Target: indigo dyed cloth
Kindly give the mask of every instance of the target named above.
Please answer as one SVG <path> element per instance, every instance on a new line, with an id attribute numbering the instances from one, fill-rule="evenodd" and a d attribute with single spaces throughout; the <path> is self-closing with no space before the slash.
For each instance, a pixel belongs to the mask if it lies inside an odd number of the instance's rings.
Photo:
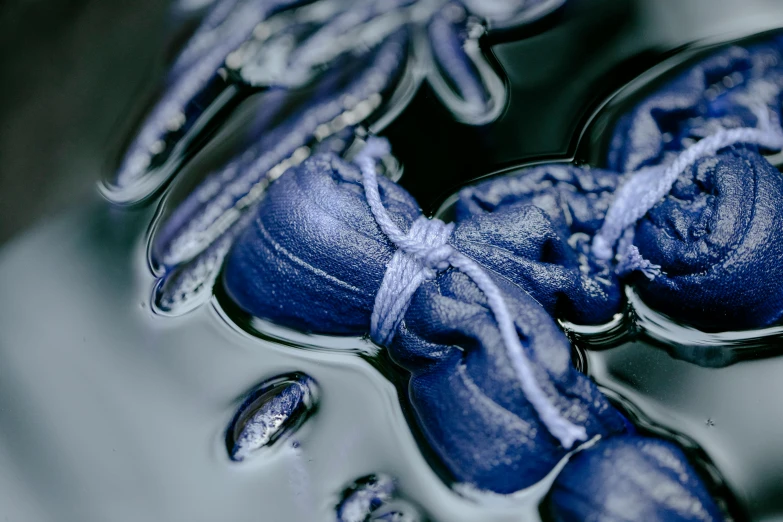
<path id="1" fill-rule="evenodd" d="M 483 265 L 518 284 L 527 291 L 552 315 L 580 324 L 600 324 L 608 322 L 620 309 L 622 300 L 619 282 L 611 265 L 590 255 L 590 241 L 601 225 L 620 179 L 617 174 L 603 170 L 553 164 L 524 170 L 520 174 L 495 178 L 462 190 L 456 205 L 458 227 L 455 236 L 465 241 L 466 254 L 477 256 Z M 478 237 L 493 237 L 492 248 L 480 250 L 472 245 Z"/>
<path id="2" fill-rule="evenodd" d="M 665 163 L 695 141 L 725 128 L 754 127 L 758 125 L 758 111 L 762 109 L 770 111 L 780 120 L 783 101 L 783 34 L 759 44 L 746 46 L 730 46 L 695 64 L 684 73 L 660 87 L 619 120 L 614 130 L 607 156 L 608 168 L 618 172 L 631 172 L 643 167 Z"/>
<path id="3" fill-rule="evenodd" d="M 499 493 L 511 493 L 542 479 L 566 453 L 538 419 L 536 411 L 525 399 L 492 315 L 481 292 L 464 274 L 452 269 L 432 282 L 425 283 L 416 294 L 389 352 L 393 360 L 411 372 L 409 395 L 424 435 L 457 479 Z M 589 437 L 621 432 L 626 425 L 591 381 L 572 367 L 570 346 L 552 318 L 525 292 L 509 284 L 502 286 L 525 351 L 535 370 L 536 380 L 566 419 L 585 428 Z"/>
<path id="4" fill-rule="evenodd" d="M 500 493 L 511 493 L 535 483 L 547 474 L 567 452 L 545 428 L 527 399 L 510 364 L 494 318 L 478 288 L 461 272 L 451 269 L 419 287 L 388 349 L 392 359 L 411 372 L 409 395 L 418 424 L 434 450 L 456 481 Z M 333 155 L 318 155 L 287 173 L 271 186 L 253 221 L 234 245 L 224 270 L 224 285 L 229 295 L 248 313 L 297 330 L 330 334 L 367 335 L 375 297 L 395 249 L 379 228 L 366 201 L 359 171 Z M 547 312 L 516 283 L 494 273 L 494 278 L 503 293 L 540 386 L 565 419 L 585 427 L 588 437 L 623 432 L 624 421 L 589 380 L 570 365 L 570 344 Z M 523 238 L 515 226 L 496 226 L 483 229 L 468 219 L 457 225 L 450 244 L 483 265 L 498 243 L 512 262 L 526 253 L 513 247 Z M 381 201 L 399 228 L 406 232 L 421 213 L 412 197 L 394 182 L 379 178 Z M 505 223 L 522 223 L 519 217 Z M 460 231 L 473 226 L 469 234 Z"/>
<path id="5" fill-rule="evenodd" d="M 706 330 L 730 330 L 764 326 L 779 320 L 783 314 L 783 176 L 755 151 L 737 148 L 700 161 L 680 176 L 671 192 L 638 223 L 634 242 L 643 256 L 661 267 L 661 274 L 651 280 L 638 277 L 637 288 L 644 301 L 670 316 Z"/>
<path id="6" fill-rule="evenodd" d="M 634 226 L 634 244 L 643 258 L 661 268 L 652 280 L 640 275 L 629 277 L 646 303 L 679 321 L 710 331 L 745 329 L 766 326 L 781 319 L 783 309 L 783 175 L 752 147 L 737 146 L 705 159 L 686 169 L 678 178 L 671 191 Z M 621 286 L 612 268 L 589 254 L 589 240 L 600 226 L 618 184 L 624 176 L 606 170 L 552 165 L 527 169 L 515 175 L 496 178 L 461 191 L 457 209 L 458 219 L 472 219 L 486 213 L 488 220 L 497 219 L 498 227 L 509 211 L 517 214 L 501 226 L 525 231 L 528 241 L 545 247 L 527 250 L 521 265 L 506 270 L 489 260 L 486 265 L 503 275 L 516 273 L 521 283 L 551 314 L 584 324 L 606 322 L 619 308 Z M 522 208 L 527 209 L 524 223 L 514 223 L 514 218 L 523 218 Z"/>
<path id="7" fill-rule="evenodd" d="M 617 436 L 574 455 L 558 476 L 545 502 L 545 508 L 554 522 L 576 522 L 593 521 L 616 522 L 655 521 L 664 522 L 709 522 L 723 520 L 723 516 L 699 477 L 689 464 L 681 450 L 668 441 L 638 436 Z"/>
<path id="8" fill-rule="evenodd" d="M 739 144 L 710 158 L 703 159 L 681 173 L 672 190 L 637 223 L 634 243 L 643 257 L 661 266 L 661 274 L 650 281 L 642 277 L 636 278 L 642 298 L 660 311 L 699 328 L 712 331 L 746 329 L 767 326 L 779 320 L 783 314 L 783 183 L 780 174 L 760 153 L 757 146 Z M 666 164 L 696 141 L 725 129 L 774 127 L 779 133 L 783 98 L 783 36 L 778 36 L 761 43 L 748 46 L 731 46 L 694 65 L 685 73 L 667 83 L 641 102 L 617 123 L 608 153 L 609 168 L 628 173 L 643 167 Z"/>
<path id="9" fill-rule="evenodd" d="M 665 168 L 695 143 L 729 128 L 780 129 L 783 86 L 783 37 L 777 37 L 749 47 L 731 46 L 696 64 L 643 100 L 617 123 L 608 153 L 609 170 L 559 165 L 539 166 L 463 189 L 457 205 L 458 221 L 487 213 L 497 218 L 512 208 L 535 206 L 546 222 L 547 234 L 539 231 L 541 250 L 527 252 L 526 259 L 538 261 L 534 268 L 513 268 L 522 285 L 553 315 L 585 324 L 606 322 L 620 305 L 620 285 L 613 271 L 626 272 L 621 263 L 614 266 L 591 255 L 590 242 L 601 227 L 618 187 L 629 177 L 646 175 L 652 185 L 663 171 L 636 172 L 640 169 Z M 783 312 L 783 176 L 762 156 L 758 146 L 737 143 L 682 170 L 671 190 L 631 228 L 633 244 L 638 250 L 635 267 L 657 265 L 654 269 L 628 276 L 645 302 L 674 319 L 711 332 L 765 327 L 780 320 Z M 534 230 L 535 216 L 516 226 Z M 491 269 L 507 274 L 490 263 Z"/>

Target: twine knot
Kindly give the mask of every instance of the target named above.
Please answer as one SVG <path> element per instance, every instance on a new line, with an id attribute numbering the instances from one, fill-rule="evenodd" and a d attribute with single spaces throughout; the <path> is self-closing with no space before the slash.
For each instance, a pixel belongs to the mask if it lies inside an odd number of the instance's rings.
<path id="1" fill-rule="evenodd" d="M 386 346 L 390 344 L 415 292 L 423 282 L 433 279 L 438 273 L 452 266 L 467 275 L 485 295 L 488 306 L 494 316 L 511 364 L 518 378 L 523 392 L 548 430 L 567 450 L 577 441 L 587 439 L 586 428 L 574 424 L 558 410 L 536 381 L 531 365 L 520 342 L 514 321 L 500 289 L 493 280 L 475 261 L 454 249 L 448 242 L 454 225 L 421 216 L 412 225 L 407 234 L 402 232 L 385 209 L 381 201 L 375 165 L 378 158 L 390 153 L 389 142 L 383 139 L 371 138 L 354 161 L 361 170 L 366 199 L 372 213 L 380 229 L 397 249 L 388 265 L 376 297 L 371 317 L 371 337 L 374 342 Z"/>
<path id="2" fill-rule="evenodd" d="M 420 285 L 425 281 L 434 279 L 437 274 L 450 266 L 450 260 L 455 250 L 447 243 L 453 229 L 453 224 L 448 224 L 436 219 L 431 219 L 421 216 L 412 225 L 407 235 L 395 243 L 398 248 L 388 265 L 380 287 L 377 293 L 371 318 L 371 337 L 374 342 L 383 345 L 390 343 L 410 303 L 411 298 Z"/>

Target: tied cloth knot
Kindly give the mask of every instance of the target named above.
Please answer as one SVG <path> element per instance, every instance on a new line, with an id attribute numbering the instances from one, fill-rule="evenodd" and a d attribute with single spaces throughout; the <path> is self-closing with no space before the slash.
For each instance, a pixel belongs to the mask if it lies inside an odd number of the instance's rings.
<path id="1" fill-rule="evenodd" d="M 389 344 L 410 303 L 411 298 L 421 284 L 451 266 L 458 269 L 470 278 L 486 297 L 488 306 L 494 316 L 511 364 L 518 378 L 523 392 L 548 430 L 567 450 L 576 442 L 588 439 L 584 427 L 573 424 L 561 414 L 537 383 L 532 367 L 521 344 L 512 316 L 501 291 L 492 279 L 476 262 L 454 249 L 448 242 L 453 226 L 436 219 L 418 218 L 407 233 L 402 232 L 390 216 L 381 202 L 375 166 L 376 160 L 390 153 L 389 141 L 371 137 L 354 161 L 360 167 L 367 202 L 379 228 L 398 249 L 389 263 L 375 301 L 371 319 L 371 338 L 382 346 Z"/>

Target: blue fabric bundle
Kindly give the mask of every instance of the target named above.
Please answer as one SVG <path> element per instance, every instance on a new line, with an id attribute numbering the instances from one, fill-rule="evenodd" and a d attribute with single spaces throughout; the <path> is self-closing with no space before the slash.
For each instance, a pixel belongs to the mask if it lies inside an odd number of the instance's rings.
<path id="1" fill-rule="evenodd" d="M 465 239 L 469 250 L 474 236 L 491 233 L 509 239 L 501 241 L 494 240 L 495 249 L 482 257 L 482 264 L 517 283 L 526 290 L 552 315 L 580 324 L 603 324 L 619 311 L 622 299 L 618 281 L 611 264 L 589 255 L 590 241 L 600 227 L 620 179 L 615 173 L 598 169 L 582 168 L 565 165 L 547 165 L 526 170 L 521 175 L 496 178 L 462 190 L 456 205 L 456 214 L 459 225 L 454 235 Z M 507 255 L 510 249 L 516 256 Z"/>
<path id="2" fill-rule="evenodd" d="M 638 277 L 638 288 L 642 298 L 660 311 L 704 330 L 731 330 L 764 327 L 783 317 L 783 202 L 783 178 L 759 152 L 770 149 L 763 141 L 738 138 L 733 146 L 709 154 L 682 169 L 671 190 L 636 224 L 634 243 L 642 257 L 660 266 L 660 273 L 650 280 Z M 768 141 L 780 141 L 780 124 L 783 99 L 783 35 L 746 48 L 734 45 L 696 64 L 688 72 L 663 86 L 618 122 L 608 153 L 609 168 L 622 172 L 671 164 L 676 157 L 729 130 L 747 129 L 769 135 Z"/>
<path id="3" fill-rule="evenodd" d="M 620 119 L 614 130 L 607 156 L 608 168 L 617 172 L 633 172 L 643 167 L 663 164 L 695 141 L 710 135 L 721 129 L 759 126 L 759 109 L 770 110 L 780 120 L 783 101 L 783 34 L 759 44 L 745 47 L 736 45 L 725 48 L 693 66 L 685 73 L 666 83 Z"/>
<path id="4" fill-rule="evenodd" d="M 778 321 L 783 313 L 783 210 L 783 176 L 760 155 L 748 147 L 736 147 L 709 158 L 700 160 L 680 175 L 669 194 L 636 223 L 634 243 L 643 258 L 661 269 L 654 278 L 633 277 L 634 284 L 645 302 L 676 319 L 706 330 L 754 328 Z M 551 165 L 524 170 L 521 174 L 493 179 L 462 191 L 456 208 L 459 221 L 490 213 L 501 221 L 510 209 L 529 208 L 526 223 L 505 225 L 529 232 L 538 216 L 543 216 L 548 230 L 556 231 L 556 247 L 527 253 L 528 266 L 515 269 L 524 286 L 551 314 L 582 324 L 605 323 L 620 306 L 620 286 L 613 266 L 590 254 L 590 241 L 601 226 L 616 189 L 625 177 L 607 170 L 571 166 Z M 550 278 L 541 274 L 558 274 Z"/>
<path id="5" fill-rule="evenodd" d="M 523 273 L 525 288 L 554 315 L 579 323 L 604 323 L 620 306 L 620 286 L 613 272 L 625 275 L 642 272 L 631 278 L 644 301 L 672 318 L 708 331 L 758 328 L 772 324 L 783 318 L 783 226 L 783 177 L 760 153 L 783 147 L 783 130 L 780 126 L 783 85 L 783 37 L 747 48 L 732 46 L 710 57 L 655 92 L 618 121 L 608 153 L 609 171 L 575 166 L 549 165 L 527 169 L 516 175 L 496 178 L 461 191 L 457 209 L 458 219 L 471 219 L 485 212 L 499 217 L 513 207 L 536 206 L 559 237 L 559 248 L 543 250 L 536 266 L 538 272 Z M 541 278 L 541 274 L 554 273 L 569 277 Z"/>
<path id="6" fill-rule="evenodd" d="M 102 192 L 117 203 L 136 203 L 149 197 L 186 166 L 201 145 L 221 134 L 225 124 L 236 112 L 254 117 L 235 131 L 237 155 L 209 175 L 179 204 L 170 198 L 154 230 L 149 257 L 158 276 L 153 304 L 156 311 L 178 316 L 201 304 L 208 295 L 232 243 L 248 221 L 266 188 L 290 167 L 320 150 L 341 153 L 353 142 L 359 129 L 382 127 L 391 122 L 424 80 L 456 119 L 472 125 L 484 125 L 498 118 L 506 105 L 506 86 L 479 43 L 484 27 L 491 30 L 525 25 L 558 8 L 565 0 L 471 0 L 467 1 L 395 0 L 214 0 L 197 28 L 172 64 L 167 85 L 129 146 L 113 179 L 105 181 Z"/>
<path id="7" fill-rule="evenodd" d="M 545 508 L 553 522 L 579 522 L 597 520 L 612 522 L 656 521 L 665 522 L 706 522 L 723 520 L 723 516 L 699 477 L 688 463 L 681 450 L 670 442 L 634 435 L 612 437 L 573 456 L 558 476 L 545 502 Z"/>
<path id="8" fill-rule="evenodd" d="M 642 256 L 661 267 L 661 274 L 651 280 L 639 277 L 636 286 L 643 300 L 666 314 L 705 330 L 727 330 L 759 327 L 778 321 L 783 312 L 783 176 L 756 152 L 742 148 L 724 151 L 716 157 L 701 160 L 679 177 L 671 192 L 637 224 L 635 242 Z"/>
<path id="9" fill-rule="evenodd" d="M 388 348 L 393 361 L 410 371 L 409 397 L 420 429 L 455 480 L 506 495 L 542 480 L 567 453 L 545 427 L 520 386 L 485 293 L 462 271 L 449 268 L 417 288 Z M 396 249 L 385 235 L 367 203 L 360 171 L 333 155 L 320 155 L 304 162 L 273 185 L 260 205 L 257 216 L 232 249 L 224 273 L 224 284 L 230 296 L 247 312 L 296 329 L 329 334 L 362 335 L 368 333 L 376 295 Z M 629 430 L 627 421 L 612 408 L 589 379 L 570 366 L 570 346 L 550 315 L 516 282 L 488 269 L 502 293 L 537 382 L 563 416 L 585 428 L 588 437 L 602 436 L 595 448 L 580 453 L 564 468 L 549 498 L 549 512 L 558 520 L 580 520 L 610 516 L 610 520 L 632 520 L 634 512 L 650 516 L 646 520 L 684 521 L 721 519 L 720 513 L 682 454 L 668 443 L 624 435 Z M 487 267 L 497 260 L 469 248 L 481 243 L 491 255 L 495 243 L 507 249 L 506 257 L 524 256 L 528 250 L 507 248 L 520 242 L 518 227 L 531 205 L 511 205 L 501 214 L 464 215 L 451 236 L 450 245 Z M 415 202 L 402 188 L 387 179 L 379 179 L 380 199 L 396 225 L 407 232 L 421 216 Z M 644 486 L 634 490 L 628 518 L 620 518 L 612 499 L 628 484 Z M 662 485 L 675 490 L 678 500 L 700 507 L 701 518 L 694 518 L 689 511 L 679 510 L 674 498 L 656 495 Z M 584 214 L 571 225 L 589 232 L 597 223 Z M 590 500 L 578 496 L 576 483 L 591 490 Z M 485 223 L 484 234 L 480 235 L 475 219 Z M 499 225 L 489 226 L 491 219 L 500 216 Z M 473 234 L 461 235 L 466 226 Z M 596 170 L 594 180 L 605 175 Z"/>
<path id="10" fill-rule="evenodd" d="M 511 367 L 494 319 L 486 305 L 483 295 L 463 273 L 451 270 L 433 282 L 425 283 L 414 296 L 405 321 L 389 349 L 393 360 L 411 372 L 409 396 L 424 434 L 438 454 L 457 479 L 499 493 L 511 493 L 537 482 L 553 468 L 566 452 L 538 420 L 536 412 L 521 392 L 518 379 Z M 536 379 L 566 418 L 584 427 L 590 437 L 600 434 L 606 436 L 624 431 L 625 423 L 588 378 L 572 368 L 570 346 L 555 323 L 527 293 L 507 284 L 504 291 L 525 349 L 535 367 Z"/>
<path id="11" fill-rule="evenodd" d="M 420 428 L 455 480 L 500 493 L 511 493 L 538 482 L 567 452 L 550 434 L 527 399 L 513 370 L 484 295 L 462 271 L 447 270 L 418 288 L 388 348 L 393 359 L 411 372 L 410 399 Z M 375 298 L 396 249 L 380 229 L 366 201 L 360 171 L 333 155 L 318 155 L 292 170 L 271 186 L 252 223 L 238 239 L 228 257 L 223 281 L 228 294 L 247 312 L 298 330 L 341 335 L 366 335 L 369 331 Z M 511 280 L 494 273 L 515 324 L 524 352 L 544 393 L 563 417 L 584 428 L 588 437 L 623 432 L 624 421 L 589 380 L 570 365 L 570 344 L 544 309 Z M 493 266 L 495 249 L 504 247 L 506 258 L 518 264 L 526 253 L 524 239 L 512 226 L 486 226 L 484 235 L 471 219 L 459 224 L 451 237 L 451 245 L 484 266 Z M 391 180 L 379 179 L 380 199 L 398 228 L 406 232 L 421 215 L 414 199 Z M 473 228 L 469 235 L 461 230 Z"/>

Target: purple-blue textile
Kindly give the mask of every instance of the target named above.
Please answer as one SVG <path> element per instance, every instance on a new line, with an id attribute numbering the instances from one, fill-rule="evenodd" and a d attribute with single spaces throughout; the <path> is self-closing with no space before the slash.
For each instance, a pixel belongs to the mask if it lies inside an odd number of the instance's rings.
<path id="1" fill-rule="evenodd" d="M 580 323 L 604 323 L 620 306 L 620 287 L 611 267 L 591 255 L 589 244 L 604 220 L 608 208 L 614 201 L 616 188 L 639 169 L 668 165 L 692 144 L 723 129 L 779 126 L 783 87 L 783 36 L 749 47 L 731 46 L 700 62 L 653 93 L 618 121 L 608 153 L 609 170 L 557 165 L 533 167 L 514 175 L 493 179 L 463 190 L 456 209 L 459 221 L 485 212 L 499 217 L 510 208 L 533 205 L 542 212 L 559 237 L 536 259 L 535 269 L 517 270 L 525 281 L 525 287 L 551 314 Z M 646 303 L 679 321 L 710 331 L 758 328 L 776 323 L 783 314 L 783 177 L 762 155 L 757 146 L 738 144 L 696 162 L 681 173 L 670 192 L 633 226 L 633 242 L 644 261 L 660 267 L 652 279 L 639 273 L 629 277 Z M 521 223 L 520 229 L 533 227 Z"/>
<path id="2" fill-rule="evenodd" d="M 393 359 L 411 372 L 410 399 L 420 428 L 455 480 L 500 493 L 511 493 L 538 482 L 567 452 L 545 428 L 527 399 L 511 367 L 494 318 L 478 288 L 460 271 L 449 270 L 418 288 L 388 350 Z M 278 179 L 260 204 L 255 219 L 235 243 L 223 274 L 226 291 L 248 313 L 298 330 L 339 335 L 367 335 L 375 297 L 395 249 L 379 228 L 367 204 L 359 170 L 333 155 L 319 155 Z M 494 280 L 503 291 L 525 351 L 544 392 L 565 418 L 584 427 L 589 437 L 624 431 L 624 422 L 588 378 L 570 366 L 570 344 L 546 311 L 514 282 L 495 274 Z M 526 253 L 513 251 L 514 240 L 522 236 L 511 226 L 488 227 L 482 236 L 475 229 L 466 237 L 460 229 L 476 226 L 469 220 L 458 225 L 450 244 L 484 266 L 498 244 L 505 246 L 509 260 Z M 416 202 L 404 189 L 382 177 L 379 182 L 382 203 L 403 232 L 421 215 Z"/>
<path id="3" fill-rule="evenodd" d="M 722 151 L 715 157 L 701 160 L 681 174 L 670 193 L 637 223 L 635 242 L 642 256 L 661 267 L 661 274 L 651 281 L 638 277 L 638 288 L 644 300 L 672 317 L 705 330 L 732 330 L 762 327 L 777 322 L 783 315 L 783 219 L 783 180 L 780 174 L 759 152 L 758 147 L 746 145 Z M 695 141 L 723 129 L 764 126 L 757 115 L 770 114 L 772 125 L 779 126 L 783 99 L 783 36 L 777 36 L 759 44 L 744 46 L 733 45 L 692 66 L 687 72 L 664 85 L 620 119 L 615 129 L 608 154 L 608 167 L 621 172 L 629 172 L 643 167 L 665 164 Z"/>
<path id="4" fill-rule="evenodd" d="M 620 178 L 617 174 L 602 170 L 554 164 L 528 169 L 517 175 L 494 178 L 461 191 L 456 208 L 458 227 L 454 237 L 464 238 L 468 256 L 474 251 L 473 235 L 493 237 L 493 250 L 482 254 L 482 264 L 518 284 L 527 291 L 552 315 L 580 324 L 603 324 L 619 311 L 622 300 L 619 283 L 610 264 L 589 256 L 590 241 L 601 225 Z"/>
<path id="5" fill-rule="evenodd" d="M 666 83 L 620 118 L 614 130 L 607 156 L 607 168 L 619 172 L 632 172 L 646 166 L 664 164 L 690 144 L 723 128 L 754 127 L 759 123 L 757 115 L 760 108 L 770 111 L 780 120 L 783 101 L 783 34 L 759 44 L 746 46 L 732 45 L 695 64 L 686 72 Z"/>
<path id="6" fill-rule="evenodd" d="M 755 151 L 737 148 L 700 161 L 681 175 L 670 193 L 637 224 L 634 243 L 645 258 L 661 266 L 661 274 L 652 280 L 638 277 L 636 286 L 643 300 L 664 313 L 705 330 L 743 329 L 764 326 L 779 320 L 783 314 L 783 184 L 782 175 Z"/>
<path id="7" fill-rule="evenodd" d="M 670 442 L 640 436 L 628 435 L 611 438 L 573 456 L 558 476 L 545 502 L 545 508 L 553 522 L 579 522 L 597 520 L 609 522 L 657 521 L 662 522 L 709 522 L 723 520 L 723 516 L 699 477 L 690 465 L 682 451 Z"/>
<path id="8" fill-rule="evenodd" d="M 472 125 L 487 124 L 499 117 L 507 101 L 506 86 L 478 43 L 485 30 L 522 26 L 560 7 L 565 0 L 469 0 L 463 1 L 397 0 L 215 0 L 171 67 L 168 85 L 129 146 L 114 179 L 104 184 L 104 193 L 115 202 L 134 203 L 151 196 L 188 163 L 203 143 L 226 135 L 219 132 L 236 109 L 242 115 L 255 115 L 251 124 L 231 131 L 236 138 L 237 155 L 211 174 L 183 200 L 162 218 L 155 232 L 149 257 L 159 275 L 154 302 L 156 310 L 177 315 L 196 307 L 212 287 L 228 250 L 268 186 L 289 167 L 320 150 L 341 153 L 352 144 L 357 130 L 386 125 L 407 102 L 419 83 L 426 81 L 456 119 Z"/>

